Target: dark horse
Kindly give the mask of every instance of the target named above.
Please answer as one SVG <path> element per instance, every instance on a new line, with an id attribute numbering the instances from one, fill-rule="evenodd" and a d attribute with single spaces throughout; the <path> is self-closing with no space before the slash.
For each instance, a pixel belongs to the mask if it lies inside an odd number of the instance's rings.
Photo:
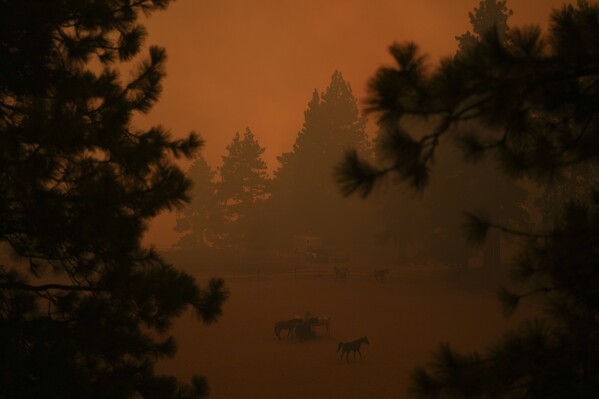
<path id="1" fill-rule="evenodd" d="M 374 278 L 378 281 L 383 281 L 388 273 L 389 273 L 389 270 L 385 268 L 386 269 L 374 269 Z"/>
<path id="2" fill-rule="evenodd" d="M 347 278 L 349 274 L 349 269 L 345 267 L 334 267 L 335 277 L 336 280 L 340 280 L 345 281 Z"/>
<path id="3" fill-rule="evenodd" d="M 360 350 L 360 346 L 364 343 L 369 344 L 368 338 L 365 336 L 351 342 L 339 342 L 337 352 L 341 351 L 341 361 L 345 354 L 348 364 L 349 362 L 349 353 L 352 352 L 354 353 L 354 360 L 356 356 L 356 351 L 359 355 L 362 360 L 362 356 Z"/>
<path id="4" fill-rule="evenodd" d="M 296 329 L 296 337 L 302 342 L 311 339 L 315 337 L 314 325 L 311 319 L 306 320 L 301 320 Z"/>
<path id="5" fill-rule="evenodd" d="M 325 326 L 327 334 L 330 333 L 330 326 L 331 318 L 330 316 L 322 317 L 313 316 L 309 316 L 301 320 L 295 329 L 295 336 L 302 342 L 306 340 L 312 339 L 317 337 L 316 331 L 316 327 L 321 326 Z"/>
<path id="6" fill-rule="evenodd" d="M 283 330 L 287 330 L 287 338 L 292 337 L 297 326 L 302 323 L 302 319 L 298 318 L 282 321 L 278 321 L 274 326 L 274 330 L 275 334 L 280 341 L 281 338 L 279 333 Z"/>
<path id="7" fill-rule="evenodd" d="M 314 317 L 313 320 L 313 325 L 316 326 L 324 326 L 326 329 L 326 333 L 329 334 L 330 330 L 331 316 L 321 316 L 319 317 Z"/>

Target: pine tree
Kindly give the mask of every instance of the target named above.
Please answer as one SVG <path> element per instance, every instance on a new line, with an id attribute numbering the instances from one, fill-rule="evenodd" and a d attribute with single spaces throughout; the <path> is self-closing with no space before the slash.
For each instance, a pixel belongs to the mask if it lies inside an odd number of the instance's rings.
<path id="1" fill-rule="evenodd" d="M 563 171 L 551 181 L 539 183 L 540 192 L 538 196 L 535 200 L 535 204 L 540 212 L 541 216 L 541 224 L 544 228 L 550 226 L 556 222 L 556 216 L 562 208 L 570 203 L 584 203 L 589 201 L 594 194 L 594 188 L 599 184 L 599 166 L 594 164 L 584 163 L 563 168 Z"/>
<path id="2" fill-rule="evenodd" d="M 273 203 L 279 227 L 286 231 L 275 234 L 279 237 L 288 237 L 290 243 L 291 235 L 305 233 L 333 236 L 340 231 L 350 232 L 343 227 L 353 212 L 342 199 L 335 186 L 333 175 L 334 165 L 341 160 L 346 149 L 353 147 L 365 152 L 369 150 L 369 145 L 365 130 L 366 119 L 360 116 L 350 85 L 343 78 L 341 72 L 335 71 L 326 90 L 321 95 L 315 90 L 304 114 L 305 120 L 302 129 L 298 134 L 292 150 L 279 156 L 280 167 L 275 171 L 275 187 L 273 191 Z"/>
<path id="3" fill-rule="evenodd" d="M 180 238 L 178 246 L 183 249 L 196 251 L 209 248 L 214 248 L 219 240 L 219 236 L 218 232 L 222 229 L 222 212 L 217 194 L 217 186 L 215 180 L 216 171 L 212 170 L 203 156 L 199 155 L 190 167 L 188 173 L 189 178 L 192 180 L 193 184 L 190 195 L 191 199 L 190 203 L 181 210 L 178 215 L 175 231 L 185 234 Z"/>
<path id="4" fill-rule="evenodd" d="M 261 233 L 256 227 L 256 218 L 259 218 L 260 205 L 270 196 L 270 180 L 268 176 L 267 166 L 261 157 L 265 150 L 258 142 L 251 130 L 247 128 L 242 138 L 237 131 L 231 143 L 227 147 L 227 153 L 223 158 L 222 165 L 219 170 L 221 179 L 217 186 L 219 200 L 223 209 L 225 242 L 230 246 L 236 247 L 241 245 L 247 247 L 248 244 L 257 242 Z"/>
<path id="5" fill-rule="evenodd" d="M 507 0 L 481 0 L 478 8 L 474 7 L 474 12 L 469 12 L 469 17 L 473 30 L 473 34 L 469 31 L 457 37 L 458 45 L 459 48 L 458 53 L 466 52 L 475 47 L 478 42 L 486 35 L 490 33 L 496 35 L 502 43 L 508 42 L 509 34 L 509 28 L 507 21 L 512 14 L 513 16 L 513 11 L 507 8 Z"/>
<path id="6" fill-rule="evenodd" d="M 469 186 L 463 187 L 463 191 L 479 193 L 479 197 L 487 195 L 483 200 L 485 213 L 493 209 L 491 217 L 521 228 L 528 223 L 529 216 L 524 210 L 524 204 L 526 197 L 523 188 L 501 176 L 499 171 L 488 163 L 484 165 L 477 165 L 478 179 L 469 179 Z M 505 0 L 481 0 L 478 7 L 468 14 L 474 33 L 467 32 L 455 38 L 458 42 L 458 50 L 456 57 L 464 56 L 469 51 L 476 47 L 486 35 L 496 36 L 496 40 L 505 47 L 509 47 L 510 41 L 508 21 L 509 17 L 513 15 L 513 11 L 507 7 Z M 501 234 L 496 230 L 492 230 L 487 234 L 483 254 L 483 264 L 490 272 L 497 273 L 501 266 Z M 461 210 L 472 209 L 479 204 L 470 202 Z"/>
<path id="7" fill-rule="evenodd" d="M 427 71 L 416 44 L 395 45 L 390 49 L 398 66 L 379 70 L 371 84 L 370 110 L 378 113 L 389 134 L 388 155 L 394 162 L 380 168 L 350 154 L 339 168 L 339 181 L 345 193 L 360 192 L 367 195 L 382 177 L 391 175 L 419 189 L 426 187 L 432 162 L 442 142 L 449 136 L 458 136 L 469 160 L 492 156 L 511 179 L 527 177 L 540 181 L 552 180 L 567 167 L 589 165 L 596 168 L 599 151 L 599 92 L 597 83 L 599 79 L 599 6 L 580 0 L 576 6 L 568 5 L 552 13 L 549 33 L 544 38 L 539 27 L 510 29 L 510 42 L 507 46 L 495 35 L 487 35 L 463 56 L 445 59 L 433 71 Z M 471 215 L 468 226 L 472 238 L 482 239 L 491 228 L 522 237 L 524 245 L 514 260 L 513 275 L 524 289 L 520 294 L 503 288 L 498 293 L 507 313 L 512 313 L 525 298 L 535 298 L 545 311 L 544 317 L 525 323 L 485 350 L 464 355 L 455 352 L 446 343 L 439 348 L 430 366 L 414 371 L 411 393 L 417 398 L 510 398 L 592 398 L 599 390 L 599 279 L 597 252 L 599 245 L 599 197 L 594 194 L 586 200 L 568 204 L 556 213 L 553 225 L 541 232 L 518 231 L 498 220 Z M 434 119 L 434 126 L 424 133 L 410 132 L 405 123 L 415 117 Z M 466 123 L 476 122 L 480 129 L 459 130 Z M 596 192 L 596 187 L 587 186 L 588 190 Z"/>
<path id="8" fill-rule="evenodd" d="M 132 116 L 149 111 L 160 94 L 166 56 L 163 48 L 150 47 L 147 56 L 138 59 L 146 33 L 137 16 L 166 8 L 170 0 L 20 1 L 0 1 L 0 247 L 11 255 L 0 266 L 0 398 L 135 398 L 195 398 L 207 395 L 206 380 L 194 376 L 191 386 L 154 372 L 156 360 L 175 354 L 175 344 L 168 331 L 174 318 L 191 306 L 205 323 L 216 321 L 227 293 L 221 280 L 211 280 L 207 288 L 199 288 L 193 277 L 165 262 L 153 249 L 142 246 L 141 240 L 149 220 L 164 210 L 176 209 L 188 200 L 189 181 L 174 162 L 174 157 L 191 157 L 203 142 L 194 134 L 176 141 L 160 126 L 144 130 L 133 128 Z M 137 59 L 138 64 L 125 79 L 120 72 Z"/>
<path id="9" fill-rule="evenodd" d="M 527 224 L 528 216 L 524 208 L 524 203 L 527 197 L 525 190 L 515 182 L 505 177 L 493 164 L 488 162 L 469 165 L 462 162 L 456 148 L 444 148 L 435 156 L 436 172 L 419 202 L 412 205 L 411 200 L 404 197 L 396 206 L 395 215 L 402 214 L 406 219 L 404 224 L 398 219 L 395 228 L 399 230 L 395 235 L 400 236 L 405 240 L 424 244 L 422 251 L 444 263 L 465 267 L 474 252 L 461 231 L 463 212 L 475 210 L 489 214 L 498 220 L 522 227 Z M 456 57 L 466 56 L 467 50 L 478 43 L 486 34 L 497 34 L 497 39 L 505 46 L 509 46 L 509 33 L 507 21 L 512 12 L 508 10 L 505 1 L 485 0 L 469 15 L 474 34 L 467 33 L 458 37 L 459 47 Z M 486 238 L 483 254 L 483 265 L 492 276 L 501 271 L 501 235 L 496 231 L 491 231 Z M 391 138 L 386 137 L 384 128 L 379 134 L 379 139 L 383 144 Z M 419 226 L 419 235 L 412 231 L 415 225 Z M 382 148 L 381 161 L 385 161 L 385 150 Z M 381 214 L 385 224 L 389 214 Z M 421 128 L 418 123 L 413 123 L 413 129 Z M 404 205 L 410 209 L 406 212 L 401 209 Z M 463 130 L 467 129 L 468 125 L 464 123 Z"/>

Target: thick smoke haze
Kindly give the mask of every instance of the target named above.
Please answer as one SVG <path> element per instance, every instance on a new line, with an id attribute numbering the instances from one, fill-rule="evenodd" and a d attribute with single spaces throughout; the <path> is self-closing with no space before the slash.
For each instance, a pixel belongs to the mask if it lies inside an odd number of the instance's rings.
<path id="1" fill-rule="evenodd" d="M 202 154 L 213 168 L 218 166 L 234 134 L 250 127 L 261 145 L 266 148 L 263 158 L 272 170 L 277 168 L 277 155 L 290 150 L 303 122 L 303 113 L 314 89 L 324 91 L 334 70 L 339 70 L 350 84 L 360 107 L 365 96 L 366 84 L 378 67 L 392 63 L 387 47 L 394 42 L 415 41 L 429 57 L 429 63 L 435 63 L 441 57 L 452 55 L 458 49 L 455 37 L 472 29 L 467 15 L 479 2 L 462 0 L 449 2 L 433 0 L 414 1 L 382 0 L 375 1 L 355 0 L 304 1 L 270 0 L 251 2 L 241 0 L 213 1 L 177 1 L 165 12 L 153 14 L 147 21 L 149 33 L 148 43 L 166 47 L 168 53 L 167 74 L 161 99 L 151 112 L 139 120 L 142 126 L 160 124 L 168 128 L 175 136 L 197 131 L 207 141 Z M 557 0 L 530 1 L 512 0 L 507 6 L 515 12 L 509 21 L 510 27 L 534 23 L 546 28 L 549 12 L 565 2 Z M 145 240 L 162 248 L 169 247 L 179 238 L 173 231 L 175 216 L 167 213 L 155 218 Z M 370 119 L 368 134 L 373 134 L 373 123 Z"/>
<path id="2" fill-rule="evenodd" d="M 599 67 L 599 0 L 79 0 L 75 1 L 9 0 L 0 3 L 0 399 L 25 398 L 151 399 L 490 398 L 595 398 L 599 389 Z"/>

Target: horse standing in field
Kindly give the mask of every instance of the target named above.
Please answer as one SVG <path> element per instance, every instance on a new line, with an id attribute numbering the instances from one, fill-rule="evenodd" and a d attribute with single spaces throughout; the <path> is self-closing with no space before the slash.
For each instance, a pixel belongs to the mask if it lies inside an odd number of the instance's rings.
<path id="1" fill-rule="evenodd" d="M 295 329 L 295 336 L 302 342 L 316 337 L 315 329 L 314 328 L 317 322 L 318 317 L 308 317 L 299 321 L 299 323 Z"/>
<path id="2" fill-rule="evenodd" d="M 384 281 L 385 278 L 388 273 L 389 275 L 389 270 L 385 268 L 386 269 L 374 269 L 374 276 L 375 280 L 380 281 Z"/>
<path id="3" fill-rule="evenodd" d="M 330 328 L 331 316 L 324 316 L 320 317 L 314 317 L 313 320 L 313 325 L 316 326 L 324 326 L 326 329 L 326 333 L 329 334 L 330 332 Z"/>
<path id="4" fill-rule="evenodd" d="M 349 274 L 349 272 L 348 268 L 344 267 L 339 267 L 341 268 L 335 267 L 334 268 L 335 276 L 336 280 L 342 280 L 342 281 L 346 280 Z"/>
<path id="5" fill-rule="evenodd" d="M 356 351 L 359 355 L 362 360 L 362 354 L 361 356 L 360 348 L 363 343 L 369 344 L 368 338 L 365 336 L 351 342 L 339 342 L 337 352 L 341 351 L 341 361 L 344 355 L 346 356 L 347 363 L 349 363 L 349 353 L 352 352 L 354 353 L 354 360 L 356 356 Z"/>
<path id="6" fill-rule="evenodd" d="M 278 321 L 274 326 L 274 330 L 275 334 L 279 340 L 281 340 L 280 333 L 283 330 L 287 330 L 287 338 L 293 337 L 296 327 L 302 323 L 302 318 L 295 318 L 288 320 L 282 321 Z"/>

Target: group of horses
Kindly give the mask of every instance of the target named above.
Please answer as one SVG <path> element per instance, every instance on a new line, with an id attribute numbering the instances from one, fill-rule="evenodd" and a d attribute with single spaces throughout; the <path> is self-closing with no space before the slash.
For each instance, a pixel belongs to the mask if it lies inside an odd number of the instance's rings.
<path id="1" fill-rule="evenodd" d="M 281 340 L 281 331 L 287 331 L 287 338 L 297 338 L 301 341 L 307 340 L 316 337 L 316 327 L 322 326 L 326 329 L 326 333 L 329 334 L 331 318 L 330 316 L 321 317 L 309 315 L 304 318 L 297 316 L 291 319 L 277 322 L 274 326 L 274 332 L 278 339 Z"/>
<path id="2" fill-rule="evenodd" d="M 287 339 L 296 338 L 302 341 L 308 340 L 317 336 L 315 327 L 324 326 L 328 335 L 330 331 L 331 316 L 324 317 L 314 316 L 307 313 L 305 317 L 296 316 L 291 319 L 276 322 L 274 326 L 274 331 L 277 339 L 281 340 L 281 335 L 283 331 L 287 332 Z M 362 358 L 360 349 L 362 344 L 369 344 L 368 338 L 364 336 L 350 342 L 339 342 L 337 348 L 337 353 L 341 352 L 341 361 L 344 357 L 349 364 L 349 357 L 352 352 L 354 360 L 357 354 Z M 346 267 L 334 267 L 335 279 L 343 281 L 347 279 L 349 275 L 349 269 Z M 376 281 L 384 281 L 389 272 L 387 268 L 374 269 L 373 274 Z"/>
<path id="3" fill-rule="evenodd" d="M 287 339 L 298 338 L 301 342 L 316 337 L 316 333 L 315 328 L 319 326 L 324 326 L 328 335 L 330 331 L 331 316 L 322 317 L 308 315 L 304 318 L 297 316 L 291 319 L 276 322 L 274 326 L 274 331 L 277 338 L 281 341 L 281 332 L 287 331 Z M 341 361 L 345 355 L 347 363 L 349 363 L 349 356 L 353 351 L 354 359 L 356 358 L 356 352 L 362 358 L 360 348 L 362 344 L 369 344 L 368 338 L 365 336 L 354 341 L 348 342 L 339 342 L 337 349 L 337 353 L 341 352 Z"/>

